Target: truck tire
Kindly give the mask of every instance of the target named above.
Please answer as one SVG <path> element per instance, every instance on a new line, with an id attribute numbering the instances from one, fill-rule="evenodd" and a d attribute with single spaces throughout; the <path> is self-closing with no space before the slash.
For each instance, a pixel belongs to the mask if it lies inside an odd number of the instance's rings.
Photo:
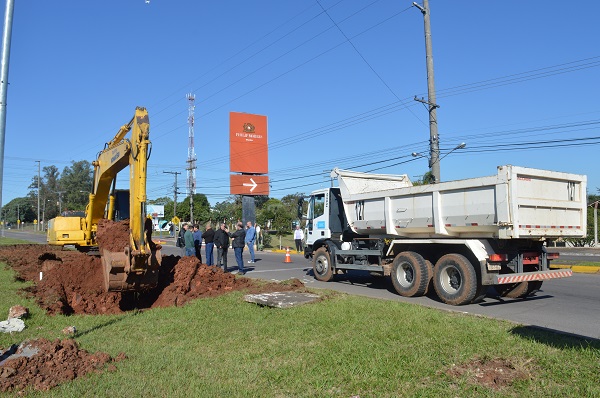
<path id="1" fill-rule="evenodd" d="M 313 272 L 316 279 L 320 281 L 327 282 L 332 280 L 334 274 L 331 262 L 329 253 L 324 246 L 316 250 L 313 256 Z"/>
<path id="2" fill-rule="evenodd" d="M 487 291 L 489 286 L 485 285 L 478 285 L 478 287 L 475 296 L 472 300 L 471 303 L 479 303 L 483 301 L 487 294 Z"/>
<path id="3" fill-rule="evenodd" d="M 421 296 L 425 294 L 431 277 L 429 269 L 426 262 L 420 254 L 413 252 L 402 252 L 396 256 L 392 265 L 391 276 L 392 283 L 396 291 L 401 295 L 407 297 Z"/>
<path id="4" fill-rule="evenodd" d="M 434 267 L 430 260 L 425 260 L 426 264 L 428 268 L 429 276 L 429 280 L 427 284 L 426 291 L 425 289 L 424 295 L 426 295 L 431 291 L 433 291 L 433 277 Z"/>
<path id="5" fill-rule="evenodd" d="M 459 254 L 447 254 L 440 258 L 435 265 L 434 270 L 433 282 L 436 293 L 443 302 L 450 305 L 462 305 L 470 303 L 475 297 L 477 293 L 477 278 L 475 270 L 467 258 Z"/>
<path id="6" fill-rule="evenodd" d="M 543 281 L 530 281 L 528 282 L 523 282 L 512 284 L 496 285 L 495 289 L 499 296 L 503 297 L 514 298 L 524 298 L 529 296 L 533 294 L 541 288 Z"/>

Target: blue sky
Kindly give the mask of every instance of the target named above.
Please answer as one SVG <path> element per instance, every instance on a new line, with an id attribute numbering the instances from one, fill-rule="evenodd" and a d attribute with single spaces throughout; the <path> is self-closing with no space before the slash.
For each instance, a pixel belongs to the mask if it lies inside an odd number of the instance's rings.
<path id="1" fill-rule="evenodd" d="M 61 170 L 73 160 L 94 160 L 97 153 L 132 116 L 136 105 L 149 108 L 152 148 L 148 179 L 148 197 L 173 196 L 173 175 L 163 171 L 179 172 L 178 187 L 184 194 L 188 148 L 187 93 L 195 93 L 195 139 L 197 192 L 206 194 L 212 204 L 229 197 L 228 126 L 230 111 L 267 115 L 269 128 L 271 196 L 279 198 L 289 193 L 306 192 L 329 185 L 328 172 L 332 167 L 406 175 L 416 179 L 427 171 L 427 159 L 410 157 L 411 152 L 427 153 L 429 135 L 427 110 L 412 97 L 427 95 L 423 17 L 409 0 L 194 1 L 172 0 L 39 1 L 16 1 L 10 63 L 2 204 L 25 194 L 40 160 L 42 167 L 53 164 Z M 600 132 L 599 74 L 600 2 L 589 0 L 572 3 L 561 1 L 473 1 L 430 0 L 441 156 L 462 142 L 468 145 L 441 160 L 441 176 L 444 181 L 496 174 L 496 166 L 507 164 L 586 174 L 590 194 L 600 188 L 597 157 Z M 126 187 L 127 174 L 120 174 L 117 187 Z"/>

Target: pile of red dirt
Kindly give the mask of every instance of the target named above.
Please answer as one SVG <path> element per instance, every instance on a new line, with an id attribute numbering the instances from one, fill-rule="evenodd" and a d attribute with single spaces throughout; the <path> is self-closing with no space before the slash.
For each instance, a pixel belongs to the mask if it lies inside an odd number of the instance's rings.
<path id="1" fill-rule="evenodd" d="M 137 294 L 130 292 L 104 292 L 102 265 L 100 257 L 87 255 L 81 252 L 44 245 L 15 245 L 0 247 L 0 260 L 10 265 L 16 272 L 19 279 L 34 282 L 33 286 L 24 289 L 35 299 L 38 304 L 50 314 L 112 314 L 130 310 L 155 307 L 180 306 L 193 299 L 219 295 L 235 290 L 249 290 L 256 293 L 263 292 L 300 290 L 305 287 L 299 280 L 289 284 L 265 283 L 246 278 L 239 278 L 223 272 L 220 268 L 206 266 L 193 257 L 164 256 L 159 271 L 158 285 L 155 289 Z M 97 239 L 100 248 L 112 251 L 122 251 L 129 243 L 129 220 L 117 222 L 102 219 L 98 224 Z"/>
<path id="2" fill-rule="evenodd" d="M 48 245 L 15 245 L 0 247 L 0 261 L 7 263 L 16 271 L 18 279 L 31 281 L 35 284 L 24 289 L 48 314 L 113 314 L 135 309 L 141 309 L 157 307 L 180 306 L 195 298 L 217 296 L 231 291 L 244 290 L 255 293 L 264 292 L 302 290 L 305 286 L 297 280 L 287 284 L 268 283 L 246 278 L 237 278 L 229 273 L 225 273 L 219 268 L 202 264 L 194 257 L 163 256 L 159 276 L 158 286 L 154 289 L 140 294 L 129 292 L 104 292 L 101 258 L 74 251 L 58 249 Z"/>
<path id="3" fill-rule="evenodd" d="M 125 220 L 117 222 L 111 220 L 103 219 L 98 222 L 96 238 L 100 251 L 105 250 L 104 249 L 115 252 L 121 252 L 129 245 L 130 239 L 130 225 L 129 220 Z"/>
<path id="4" fill-rule="evenodd" d="M 127 357 L 122 352 L 114 359 L 107 354 L 100 352 L 93 354 L 79 348 L 73 339 L 68 339 L 51 341 L 43 339 L 24 342 L 15 353 L 15 358 L 9 357 L 5 360 L 0 362 L 0 391 L 4 392 L 8 391 L 20 393 L 30 386 L 36 390 L 48 390 L 59 384 L 87 374 L 91 372 L 101 372 L 105 369 L 112 371 L 117 369 L 111 362 L 117 362 Z M 28 356 L 16 357 L 26 352 Z"/>

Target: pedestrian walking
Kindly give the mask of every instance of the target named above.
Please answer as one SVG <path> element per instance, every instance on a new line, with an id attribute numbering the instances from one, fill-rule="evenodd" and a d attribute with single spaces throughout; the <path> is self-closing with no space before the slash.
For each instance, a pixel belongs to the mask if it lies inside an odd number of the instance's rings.
<path id="1" fill-rule="evenodd" d="M 247 261 L 249 262 L 247 263 L 255 263 L 255 258 L 254 245 L 256 241 L 256 229 L 252 226 L 252 222 L 248 220 L 245 235 L 245 244 L 247 245 L 250 255 L 251 259 Z"/>
<path id="2" fill-rule="evenodd" d="M 199 228 L 199 227 L 196 223 L 193 228 L 193 237 L 194 241 L 195 255 L 202 264 L 201 247 L 202 249 L 202 233 Z"/>
<path id="3" fill-rule="evenodd" d="M 220 268 L 221 264 L 223 267 L 223 271 L 226 272 L 228 271 L 227 260 L 227 255 L 229 244 L 229 239 L 228 230 L 223 222 L 219 227 L 215 232 L 214 237 L 214 244 L 217 249 L 217 264 Z"/>
<path id="4" fill-rule="evenodd" d="M 206 229 L 202 236 L 205 242 L 206 264 L 210 266 L 214 265 L 213 259 L 214 239 L 215 231 L 213 230 L 210 221 L 206 225 Z"/>
<path id="5" fill-rule="evenodd" d="M 296 246 L 296 251 L 299 252 L 302 250 L 302 242 L 304 238 L 304 234 L 302 230 L 298 224 L 295 231 L 294 232 L 294 239 Z"/>
<path id="6" fill-rule="evenodd" d="M 238 221 L 236 225 L 236 231 L 228 235 L 233 239 L 232 246 L 234 250 L 236 260 L 238 267 L 238 275 L 245 275 L 245 270 L 243 264 L 243 251 L 245 244 L 245 238 L 246 232 L 243 228 L 243 223 Z"/>
<path id="7" fill-rule="evenodd" d="M 173 222 L 169 223 L 169 235 L 170 237 L 174 237 L 175 227 L 173 223 L 171 223 Z"/>

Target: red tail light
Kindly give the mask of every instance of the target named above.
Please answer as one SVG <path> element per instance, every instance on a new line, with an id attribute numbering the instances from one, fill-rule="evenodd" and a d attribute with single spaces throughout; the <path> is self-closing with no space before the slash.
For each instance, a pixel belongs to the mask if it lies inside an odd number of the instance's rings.
<path id="1" fill-rule="evenodd" d="M 489 257 L 489 261 L 492 262 L 506 262 L 508 258 L 506 254 L 490 254 Z"/>
<path id="2" fill-rule="evenodd" d="M 547 259 L 550 260 L 554 260 L 559 258 L 560 254 L 558 253 L 547 253 Z"/>

